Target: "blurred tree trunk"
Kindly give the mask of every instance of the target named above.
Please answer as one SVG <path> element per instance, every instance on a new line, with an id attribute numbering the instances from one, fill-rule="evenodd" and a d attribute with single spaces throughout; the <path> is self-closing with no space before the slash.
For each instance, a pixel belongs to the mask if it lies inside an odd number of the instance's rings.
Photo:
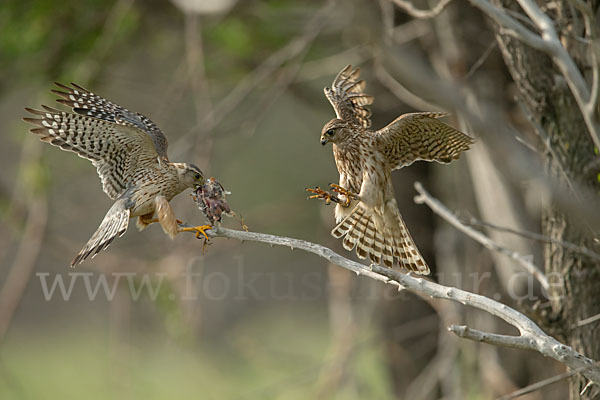
<path id="1" fill-rule="evenodd" d="M 582 118 L 581 113 L 564 79 L 556 70 L 550 58 L 513 38 L 497 31 L 497 39 L 507 66 L 519 90 L 521 100 L 536 121 L 545 132 L 554 155 L 547 159 L 548 170 L 554 175 L 577 182 L 583 186 L 598 190 L 597 169 L 591 175 L 590 168 L 598 157 L 594 152 L 594 145 Z M 556 245 L 547 245 L 545 251 L 545 274 L 554 273 L 562 279 L 551 279 L 553 285 L 550 291 L 552 311 L 543 316 L 544 329 L 556 335 L 580 352 L 593 359 L 600 360 L 600 330 L 593 324 L 577 327 L 578 322 L 600 312 L 600 265 L 592 260 Z M 575 37 L 585 37 L 583 24 L 579 17 L 573 18 L 570 1 L 555 1 L 556 8 L 547 11 L 554 20 L 564 43 L 572 56 L 584 73 L 590 71 L 590 62 L 582 50 L 590 48 L 576 41 Z M 593 243 L 593 233 L 580 221 L 574 221 L 552 204 L 548 204 L 544 213 L 542 225 L 543 232 L 553 239 L 567 241 L 590 247 Z M 580 398 L 579 394 L 588 382 L 580 375 L 575 375 L 570 384 L 571 399 Z M 512 0 L 494 0 L 495 4 L 521 12 Z M 599 398 L 596 390 L 589 390 L 582 398 Z M 594 8 L 600 3 L 596 0 Z"/>

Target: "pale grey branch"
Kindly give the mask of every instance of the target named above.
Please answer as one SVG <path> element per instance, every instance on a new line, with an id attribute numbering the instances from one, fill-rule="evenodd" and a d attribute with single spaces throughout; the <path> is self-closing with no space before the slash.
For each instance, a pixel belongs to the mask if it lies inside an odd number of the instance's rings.
<path id="1" fill-rule="evenodd" d="M 530 46 L 541 51 L 547 52 L 549 51 L 548 44 L 536 33 L 531 31 L 507 13 L 505 9 L 492 5 L 488 0 L 469 0 L 472 4 L 480 9 L 487 15 L 495 21 L 498 25 L 504 29 L 506 33 L 524 42 Z"/>
<path id="2" fill-rule="evenodd" d="M 400 100 L 416 109 L 427 110 L 440 110 L 439 106 L 434 105 L 426 100 L 412 93 L 391 76 L 387 70 L 382 66 L 381 62 L 376 59 L 375 68 L 375 75 L 379 82 L 394 94 Z"/>
<path id="3" fill-rule="evenodd" d="M 579 321 L 576 327 L 581 327 L 586 325 L 597 321 L 600 320 L 600 313 L 592 316 Z"/>
<path id="4" fill-rule="evenodd" d="M 474 226 L 485 227 L 503 232 L 509 233 L 540 242 L 556 244 L 565 248 L 587 256 L 593 259 L 600 261 L 600 255 L 594 251 L 587 248 L 587 247 L 578 245 L 574 243 L 554 239 L 542 234 L 523 230 L 518 230 L 507 227 L 500 226 L 471 217 L 467 220 L 462 218 L 461 222 L 469 226 Z"/>
<path id="5" fill-rule="evenodd" d="M 485 334 L 493 336 L 497 345 L 510 346 L 514 343 L 523 343 L 523 348 L 537 351 L 546 356 L 553 358 L 574 369 L 585 368 L 582 374 L 595 383 L 600 384 L 600 368 L 594 366 L 594 361 L 577 352 L 572 348 L 559 342 L 542 331 L 533 321 L 514 309 L 487 297 L 455 288 L 441 285 L 423 278 L 401 273 L 395 270 L 375 265 L 368 267 L 344 257 L 324 246 L 303 240 L 261 233 L 240 231 L 218 227 L 207 232 L 211 238 L 223 237 L 246 241 L 252 241 L 304 250 L 317 255 L 336 265 L 363 276 L 396 286 L 400 290 L 405 289 L 435 298 L 449 300 L 473 307 L 487 312 L 502 319 L 519 330 L 521 339 L 516 340 L 509 336 L 503 341 L 501 335 Z"/>
<path id="6" fill-rule="evenodd" d="M 473 5 L 479 8 L 492 19 L 507 33 L 528 45 L 549 55 L 565 79 L 578 105 L 590 134 L 596 147 L 600 148 L 600 122 L 594 105 L 597 100 L 598 85 L 593 87 L 593 93 L 589 89 L 584 78 L 577 65 L 559 39 L 554 27 L 554 23 L 538 6 L 533 0 L 518 0 L 521 7 L 540 31 L 540 35 L 529 30 L 504 10 L 491 4 L 488 0 L 469 0 Z M 590 49 L 594 53 L 593 41 Z"/>
<path id="7" fill-rule="evenodd" d="M 522 388 L 513 392 L 498 398 L 497 400 L 511 400 L 522 396 L 529 393 L 540 390 L 542 388 L 561 381 L 581 372 L 590 367 L 583 367 L 578 369 L 573 370 L 560 374 L 551 377 L 540 381 Z"/>
<path id="8" fill-rule="evenodd" d="M 484 343 L 500 346 L 510 347 L 522 349 L 531 349 L 531 343 L 523 336 L 504 335 L 484 332 L 479 330 L 473 329 L 463 325 L 452 325 L 448 327 L 448 331 L 451 332 L 460 337 Z"/>
<path id="9" fill-rule="evenodd" d="M 440 14 L 444 9 L 450 2 L 452 0 L 440 0 L 432 9 L 426 10 L 420 9 L 416 7 L 408 0 L 392 0 L 397 6 L 401 8 L 412 17 L 417 18 L 423 19 L 432 18 Z"/>
<path id="10" fill-rule="evenodd" d="M 415 188 L 419 194 L 414 200 L 418 204 L 426 204 L 435 213 L 459 230 L 478 242 L 485 247 L 491 250 L 501 253 L 514 260 L 526 271 L 535 277 L 545 290 L 549 290 L 549 284 L 547 279 L 541 270 L 527 258 L 511 250 L 499 245 L 483 233 L 468 226 L 461 222 L 458 217 L 440 202 L 428 193 L 419 182 L 415 182 Z"/>

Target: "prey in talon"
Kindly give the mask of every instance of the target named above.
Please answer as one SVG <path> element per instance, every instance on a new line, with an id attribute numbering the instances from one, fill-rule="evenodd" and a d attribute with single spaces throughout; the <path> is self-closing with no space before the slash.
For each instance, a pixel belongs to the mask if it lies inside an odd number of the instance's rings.
<path id="1" fill-rule="evenodd" d="M 238 217 L 231 209 L 226 199 L 226 195 L 231 193 L 226 191 L 219 181 L 212 177 L 206 180 L 204 184 L 198 187 L 192 195 L 193 199 L 206 217 L 210 225 L 204 225 L 196 228 L 203 228 L 196 230 L 196 237 L 199 238 L 201 233 L 205 239 L 205 244 L 210 241 L 208 236 L 205 231 L 212 229 L 215 224 L 220 223 L 223 215 Z M 239 219 L 243 229 L 247 231 L 248 227 L 244 224 L 243 219 Z"/>
<path id="2" fill-rule="evenodd" d="M 205 215 L 209 222 L 209 223 L 214 224 L 221 221 L 223 214 L 232 214 L 231 209 L 225 197 L 229 194 L 220 183 L 213 176 L 207 180 L 205 184 L 199 187 L 195 192 L 197 199 L 195 199 L 201 210 Z"/>

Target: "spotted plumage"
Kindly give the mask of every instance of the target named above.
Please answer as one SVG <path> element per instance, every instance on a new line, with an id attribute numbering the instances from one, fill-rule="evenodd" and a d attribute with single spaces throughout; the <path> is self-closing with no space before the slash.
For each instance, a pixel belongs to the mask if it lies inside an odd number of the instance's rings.
<path id="1" fill-rule="evenodd" d="M 421 255 L 405 225 L 398 209 L 391 180 L 391 171 L 408 165 L 417 160 L 434 161 L 446 163 L 458 158 L 473 143 L 473 139 L 439 120 L 447 113 L 429 112 L 405 114 L 378 131 L 370 130 L 370 111 L 364 107 L 373 103 L 373 97 L 363 93 L 365 82 L 359 79 L 359 68 L 354 69 L 349 65 L 336 76 L 331 88 L 325 88 L 324 92 L 336 112 L 336 117 L 322 127 L 321 144 L 332 142 L 335 161 L 340 176 L 339 185 L 350 193 L 357 194 L 357 197 L 347 196 L 347 203 L 339 202 L 335 210 L 337 225 L 331 232 L 334 237 L 343 239 L 343 247 L 350 251 L 355 249 L 359 258 L 390 267 L 396 264 L 420 274 L 429 274 L 429 268 Z"/>
<path id="2" fill-rule="evenodd" d="M 115 201 L 95 233 L 70 264 L 74 266 L 103 250 L 116 238 L 126 232 L 130 218 L 138 217 L 137 225 L 141 230 L 153 222 L 160 222 L 163 229 L 169 236 L 174 237 L 178 231 L 177 223 L 169 203 L 172 198 L 187 188 L 196 188 L 204 184 L 204 176 L 199 168 L 191 164 L 169 162 L 167 155 L 167 139 L 159 128 L 147 117 L 130 111 L 96 95 L 76 84 L 71 87 L 56 83 L 61 90 L 52 90 L 62 98 L 57 101 L 70 107 L 73 112 L 67 112 L 43 105 L 43 110 L 25 109 L 35 117 L 23 120 L 39 127 L 30 129 L 41 140 L 90 160 L 96 168 L 105 193 Z M 156 211 L 158 219 L 152 219 Z"/>

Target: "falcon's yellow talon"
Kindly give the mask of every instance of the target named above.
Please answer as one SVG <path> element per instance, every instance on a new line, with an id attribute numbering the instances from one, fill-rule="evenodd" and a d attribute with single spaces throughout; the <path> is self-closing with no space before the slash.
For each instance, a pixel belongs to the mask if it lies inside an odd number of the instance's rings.
<path id="1" fill-rule="evenodd" d="M 352 193 L 346 189 L 337 184 L 331 182 L 330 186 L 334 192 L 338 193 L 344 196 L 345 199 L 344 202 L 340 204 L 344 207 L 348 207 L 353 199 L 358 199 L 358 195 Z"/>
<path id="2" fill-rule="evenodd" d="M 195 232 L 195 237 L 200 239 L 200 235 L 203 235 L 206 241 L 210 241 L 210 240 L 206 232 L 208 230 L 210 230 L 214 228 L 210 225 L 202 225 L 200 226 L 190 227 L 186 227 L 180 228 L 181 233 L 182 232 Z"/>
<path id="3" fill-rule="evenodd" d="M 319 187 L 315 187 L 314 189 L 312 188 L 306 188 L 305 190 L 311 193 L 315 193 L 315 194 L 308 197 L 308 199 L 324 199 L 326 204 L 329 205 L 333 199 L 335 201 L 331 194 L 323 190 Z"/>

